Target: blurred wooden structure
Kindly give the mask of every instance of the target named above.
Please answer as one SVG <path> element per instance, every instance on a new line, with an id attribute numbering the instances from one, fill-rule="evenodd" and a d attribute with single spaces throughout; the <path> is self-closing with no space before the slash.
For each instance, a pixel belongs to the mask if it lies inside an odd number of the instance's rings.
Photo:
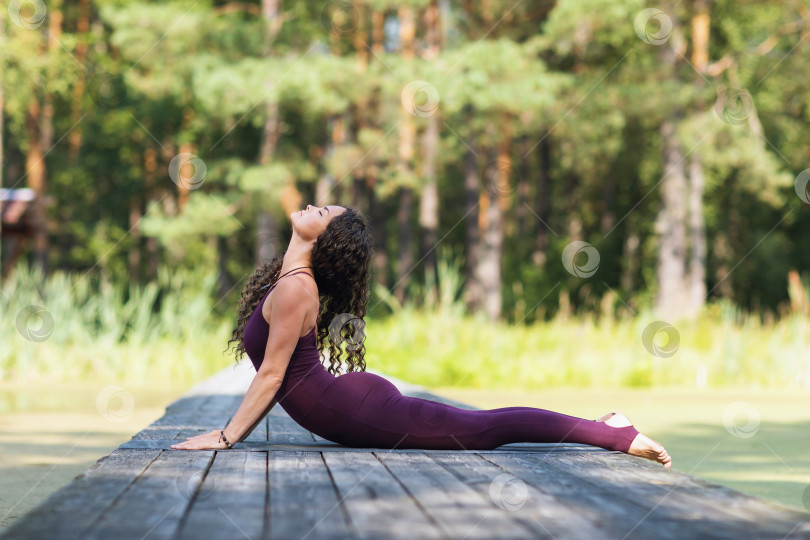
<path id="1" fill-rule="evenodd" d="M 0 271 L 0 277 L 6 278 L 11 270 L 15 265 L 27 242 L 32 240 L 36 229 L 46 230 L 45 215 L 44 211 L 39 211 L 38 205 L 48 204 L 50 198 L 43 200 L 37 196 L 35 190 L 28 188 L 10 189 L 0 188 L 0 240 L 3 248 L 0 252 L 0 260 L 2 264 Z M 6 254 L 6 249 L 10 250 Z"/>

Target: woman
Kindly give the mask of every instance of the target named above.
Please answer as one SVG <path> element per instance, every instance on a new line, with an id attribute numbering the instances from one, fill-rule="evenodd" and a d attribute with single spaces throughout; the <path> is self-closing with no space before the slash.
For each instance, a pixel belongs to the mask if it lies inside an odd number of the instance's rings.
<path id="1" fill-rule="evenodd" d="M 592 421 L 532 407 L 513 407 L 472 411 L 418 398 L 403 396 L 388 380 L 365 371 L 362 327 L 368 301 L 373 239 L 366 217 L 349 207 L 333 205 L 321 207 L 309 206 L 304 210 L 290 214 L 293 232 L 289 246 L 285 253 L 256 271 L 247 281 L 240 305 L 238 324 L 229 343 L 236 341 L 237 360 L 246 352 L 258 371 L 229 425 L 171 446 L 175 449 L 224 449 L 245 438 L 277 402 L 302 427 L 328 440 L 351 447 L 479 450 L 516 442 L 580 442 L 653 460 L 671 468 L 671 459 L 663 446 L 637 431 L 623 414 L 613 412 Z M 329 347 L 330 366 L 326 369 L 319 359 L 325 345 Z M 345 352 L 346 373 L 338 373 Z M 339 346 L 347 340 L 345 351 Z"/>

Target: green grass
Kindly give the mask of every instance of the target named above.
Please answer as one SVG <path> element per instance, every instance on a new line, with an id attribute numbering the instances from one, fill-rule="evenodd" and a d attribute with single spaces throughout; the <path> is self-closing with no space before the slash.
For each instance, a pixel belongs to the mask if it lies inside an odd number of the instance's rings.
<path id="1" fill-rule="evenodd" d="M 179 383 L 201 379 L 224 367 L 228 361 L 223 354 L 233 322 L 215 314 L 216 302 L 212 293 L 216 275 L 182 272 L 174 273 L 165 267 L 160 268 L 157 281 L 141 287 L 127 282 L 55 272 L 45 281 L 37 269 L 30 271 L 22 265 L 3 283 L 0 310 L 0 381 L 66 381 L 115 379 L 124 382 L 161 381 Z"/>
<path id="2" fill-rule="evenodd" d="M 421 306 L 400 305 L 382 289 L 376 290 L 373 304 L 387 303 L 391 316 L 367 317 L 366 336 L 367 366 L 416 384 L 476 388 L 540 389 L 561 386 L 577 387 L 810 388 L 810 357 L 806 354 L 810 336 L 810 318 L 794 314 L 766 324 L 755 316 L 746 316 L 728 302 L 710 303 L 696 320 L 673 323 L 679 336 L 678 348 L 669 358 L 652 355 L 641 339 L 646 327 L 656 319 L 648 310 L 631 317 L 562 314 L 547 322 L 522 325 L 489 322 L 480 315 L 466 315 L 463 304 L 458 300 L 461 281 L 457 270 L 442 262 L 439 288 L 416 289 L 416 297 L 425 299 Z M 233 355 L 223 353 L 234 323 L 236 307 L 214 301 L 215 274 L 174 272 L 161 267 L 157 282 L 142 286 L 104 278 L 73 276 L 57 271 L 46 280 L 37 272 L 21 265 L 3 284 L 0 300 L 0 381 L 116 380 L 133 383 L 156 381 L 179 383 L 197 381 L 233 363 Z M 47 339 L 26 339 L 26 331 L 35 333 L 52 319 L 52 325 L 44 327 Z M 25 316 L 30 305 L 46 309 L 45 316 Z M 660 331 L 653 343 L 666 348 L 665 334 Z"/>
<path id="3" fill-rule="evenodd" d="M 558 317 L 548 322 L 529 326 L 493 324 L 476 317 L 462 317 L 453 311 L 401 308 L 394 317 L 370 321 L 367 327 L 367 364 L 396 377 L 424 386 L 457 386 L 475 388 L 505 388 L 538 389 L 560 386 L 585 387 L 704 387 L 769 388 L 810 388 L 810 359 L 807 355 L 807 345 L 810 341 L 810 318 L 794 315 L 768 325 L 750 316 L 737 323 L 740 314 L 727 303 L 709 305 L 697 320 L 675 323 L 679 338 L 677 349 L 671 357 L 660 357 L 650 353 L 642 340 L 645 327 L 656 319 L 647 311 L 634 318 L 598 320 L 589 314 L 575 318 Z M 660 331 L 653 342 L 666 349 L 666 336 Z"/>

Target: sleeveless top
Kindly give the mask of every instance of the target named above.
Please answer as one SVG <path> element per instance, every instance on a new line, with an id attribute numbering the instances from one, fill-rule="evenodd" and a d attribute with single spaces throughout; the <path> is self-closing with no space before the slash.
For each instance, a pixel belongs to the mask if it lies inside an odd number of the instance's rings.
<path id="1" fill-rule="evenodd" d="M 337 378 L 328 372 L 321 362 L 317 347 L 317 321 L 315 327 L 307 334 L 299 338 L 276 396 L 278 404 L 299 424 L 303 422 L 331 383 Z M 278 282 L 278 280 L 265 294 L 251 315 L 246 325 L 243 340 L 245 351 L 258 372 L 265 355 L 269 333 L 269 326 L 262 314 L 262 308 L 267 297 Z M 302 273 L 309 274 L 305 272 L 296 272 L 288 275 Z"/>

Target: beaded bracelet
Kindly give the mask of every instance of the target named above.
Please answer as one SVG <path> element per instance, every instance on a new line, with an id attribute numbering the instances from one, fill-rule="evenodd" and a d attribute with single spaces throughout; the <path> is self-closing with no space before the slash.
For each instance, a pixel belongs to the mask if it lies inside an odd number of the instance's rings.
<path id="1" fill-rule="evenodd" d="M 232 449 L 234 445 L 228 442 L 228 441 L 224 434 L 224 430 L 220 430 L 220 437 L 219 442 L 223 442 L 223 440 L 228 448 L 228 449 Z"/>

